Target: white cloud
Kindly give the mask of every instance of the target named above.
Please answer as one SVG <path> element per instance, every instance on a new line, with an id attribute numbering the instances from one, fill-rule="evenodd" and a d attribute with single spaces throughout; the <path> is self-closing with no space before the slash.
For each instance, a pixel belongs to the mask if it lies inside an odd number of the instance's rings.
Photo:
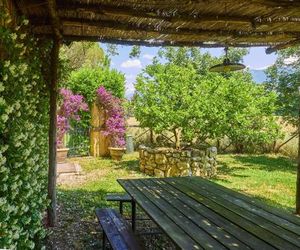
<path id="1" fill-rule="evenodd" d="M 154 55 L 149 54 L 145 54 L 144 53 L 143 58 L 150 60 L 152 60 L 154 57 Z"/>
<path id="2" fill-rule="evenodd" d="M 300 59 L 298 57 L 292 56 L 291 57 L 284 59 L 284 61 L 283 62 L 288 65 L 291 64 L 292 64 L 298 61 Z"/>
<path id="3" fill-rule="evenodd" d="M 261 67 L 253 67 L 249 65 L 246 67 L 249 68 L 251 70 L 264 70 L 268 68 L 274 64 L 268 64 L 270 65 L 266 65 Z"/>
<path id="4" fill-rule="evenodd" d="M 125 75 L 126 81 L 126 91 L 125 96 L 129 99 L 133 96 L 135 89 L 134 83 L 136 78 L 136 75 L 132 74 L 127 74 Z"/>
<path id="5" fill-rule="evenodd" d="M 140 60 L 136 59 L 130 59 L 121 63 L 121 67 L 126 68 L 142 68 L 142 65 Z"/>
<path id="6" fill-rule="evenodd" d="M 130 99 L 133 95 L 135 91 L 135 87 L 133 83 L 126 82 L 126 91 L 125 96 Z"/>
<path id="7" fill-rule="evenodd" d="M 126 81 L 129 82 L 133 82 L 131 81 L 135 80 L 136 76 L 133 74 L 128 74 L 130 75 L 125 75 Z"/>

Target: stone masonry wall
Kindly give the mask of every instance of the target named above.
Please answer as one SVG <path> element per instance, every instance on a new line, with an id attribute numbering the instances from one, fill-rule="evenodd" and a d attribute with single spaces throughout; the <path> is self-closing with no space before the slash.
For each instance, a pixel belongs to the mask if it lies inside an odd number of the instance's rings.
<path id="1" fill-rule="evenodd" d="M 211 177 L 216 174 L 217 160 L 216 162 L 217 149 L 213 147 L 201 150 L 196 149 L 188 150 L 178 150 L 170 148 L 154 148 L 154 149 L 140 145 L 139 150 L 140 166 L 140 170 L 146 174 L 158 177 L 185 176 L 194 176 Z"/>

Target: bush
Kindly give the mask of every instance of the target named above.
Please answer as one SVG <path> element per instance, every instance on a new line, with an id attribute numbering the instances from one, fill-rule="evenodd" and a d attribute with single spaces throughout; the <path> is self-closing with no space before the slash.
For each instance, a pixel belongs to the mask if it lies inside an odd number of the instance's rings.
<path id="1" fill-rule="evenodd" d="M 74 92 L 80 94 L 84 96 L 89 105 L 91 111 L 91 104 L 95 101 L 96 97 L 96 90 L 101 86 L 105 87 L 108 90 L 115 96 L 120 98 L 124 98 L 125 88 L 125 79 L 124 75 L 116 70 L 112 70 L 106 67 L 101 68 L 101 67 L 96 68 L 86 67 L 72 72 L 68 81 L 65 85 Z M 90 122 L 91 118 L 90 113 L 83 112 L 80 113 L 81 119 L 75 126 L 74 122 L 71 122 L 71 132 L 69 135 L 69 140 L 68 145 L 70 148 L 70 155 L 85 155 L 89 153 L 89 139 L 85 131 L 88 131 L 90 127 Z M 71 146 L 80 141 L 80 147 L 76 148 Z"/>
<path id="2" fill-rule="evenodd" d="M 101 86 L 105 87 L 108 90 L 113 93 L 113 95 L 120 98 L 124 98 L 125 88 L 125 79 L 124 75 L 116 70 L 112 70 L 108 68 L 92 68 L 86 67 L 72 72 L 68 81 L 66 84 L 69 89 L 76 93 L 83 95 L 86 99 L 89 104 L 91 104 L 95 101 L 96 97 L 96 90 Z"/>

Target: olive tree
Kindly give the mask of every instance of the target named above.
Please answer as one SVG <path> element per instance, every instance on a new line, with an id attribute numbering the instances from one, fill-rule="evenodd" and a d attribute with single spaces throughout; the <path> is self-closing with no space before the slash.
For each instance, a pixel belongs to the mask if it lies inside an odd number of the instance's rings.
<path id="1" fill-rule="evenodd" d="M 180 133 L 184 140 L 191 143 L 196 141 L 204 142 L 228 137 L 239 153 L 252 146 L 261 146 L 274 140 L 278 135 L 279 129 L 274 116 L 276 96 L 274 92 L 266 92 L 263 86 L 259 86 L 254 83 L 249 72 L 241 72 L 225 74 L 209 73 L 208 68 L 218 60 L 205 53 L 201 54 L 197 49 L 174 48 L 161 50 L 160 55 L 164 60 L 163 64 L 156 58 L 151 65 L 147 66 L 137 79 L 134 106 L 135 115 L 143 127 L 149 127 L 157 132 L 168 130 L 173 132 L 176 140 L 176 148 L 180 143 Z"/>

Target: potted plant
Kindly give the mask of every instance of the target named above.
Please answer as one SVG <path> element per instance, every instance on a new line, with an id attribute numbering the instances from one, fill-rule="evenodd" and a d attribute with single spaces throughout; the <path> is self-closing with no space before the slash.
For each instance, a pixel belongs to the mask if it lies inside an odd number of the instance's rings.
<path id="1" fill-rule="evenodd" d="M 124 110 L 122 106 L 122 99 L 115 97 L 108 91 L 102 86 L 97 90 L 97 97 L 98 103 L 105 111 L 107 118 L 105 125 L 104 132 L 103 130 L 104 135 L 108 136 L 110 140 L 110 145 L 109 149 L 112 159 L 120 161 L 123 155 L 126 151 L 125 144 L 125 134 L 126 130 L 125 125 Z"/>
<path id="2" fill-rule="evenodd" d="M 59 93 L 61 98 L 61 104 L 58 110 L 57 119 L 57 162 L 60 163 L 65 162 L 67 157 L 68 151 L 69 149 L 65 147 L 64 138 L 65 134 L 69 131 L 70 127 L 70 120 L 80 121 L 79 111 L 88 111 L 88 105 L 84 101 L 84 97 L 80 95 L 74 93 L 70 90 L 62 88 Z"/>

